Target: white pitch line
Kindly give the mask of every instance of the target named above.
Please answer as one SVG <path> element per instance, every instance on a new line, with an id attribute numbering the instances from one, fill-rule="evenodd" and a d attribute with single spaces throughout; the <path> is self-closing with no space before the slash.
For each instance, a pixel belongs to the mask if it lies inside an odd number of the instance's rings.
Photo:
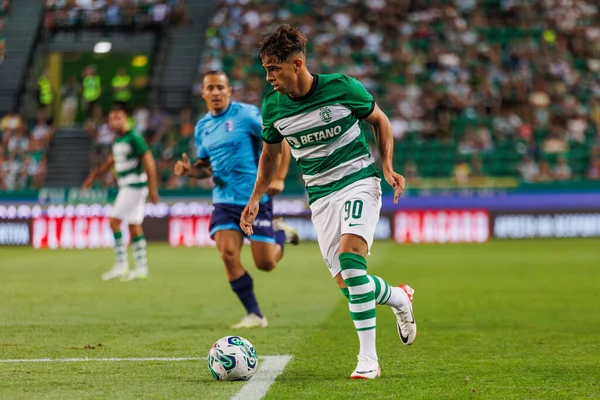
<path id="1" fill-rule="evenodd" d="M 54 359 L 50 358 L 34 359 L 10 359 L 0 360 L 0 363 L 38 363 L 57 362 L 61 363 L 80 362 L 117 362 L 128 361 L 132 362 L 141 361 L 165 361 L 169 362 L 180 361 L 191 361 L 206 360 L 206 357 L 195 357 L 173 358 L 150 357 L 146 358 L 89 358 L 64 358 Z"/>
<path id="2" fill-rule="evenodd" d="M 231 400 L 259 400 L 264 397 L 275 380 L 283 371 L 285 367 L 292 357 L 286 355 L 284 356 L 275 356 L 263 357 L 264 360 L 261 365 L 259 364 L 257 372 L 241 389 Z"/>
<path id="3" fill-rule="evenodd" d="M 90 358 L 86 357 L 84 358 L 58 358 L 54 359 L 52 358 L 30 359 L 0 359 L 0 363 L 50 363 L 55 362 L 60 363 L 83 362 L 133 362 L 156 361 L 172 362 L 185 361 L 197 361 L 206 360 L 206 357 L 183 357 L 179 358 L 161 357 L 131 358 Z M 262 356 L 258 358 L 267 361 L 271 359 L 276 359 L 283 356 Z"/>
<path id="4" fill-rule="evenodd" d="M 231 400 L 259 400 L 264 397 L 275 380 L 283 371 L 285 367 L 292 358 L 292 356 L 286 355 L 280 356 L 266 356 L 258 357 L 261 361 L 255 374 L 240 390 Z M 133 358 L 86 358 L 51 358 L 29 359 L 0 359 L 0 363 L 65 363 L 88 362 L 133 362 L 156 361 L 168 362 L 189 361 L 197 361 L 206 360 L 206 357 L 183 357 L 179 358 L 159 357 Z"/>

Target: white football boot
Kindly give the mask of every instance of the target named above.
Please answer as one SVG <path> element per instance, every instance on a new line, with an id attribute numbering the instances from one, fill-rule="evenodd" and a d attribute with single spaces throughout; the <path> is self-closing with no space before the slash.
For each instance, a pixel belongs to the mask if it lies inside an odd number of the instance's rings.
<path id="1" fill-rule="evenodd" d="M 125 276 L 129 273 L 129 265 L 126 263 L 116 263 L 111 270 L 107 272 L 102 275 L 102 279 L 103 281 L 107 281 L 115 279 L 124 277 Z"/>
<path id="2" fill-rule="evenodd" d="M 300 241 L 300 238 L 296 230 L 291 226 L 285 222 L 283 218 L 277 218 L 273 220 L 273 230 L 276 231 L 283 230 L 285 234 L 286 238 L 286 243 L 289 243 L 293 245 L 298 245 Z"/>
<path id="3" fill-rule="evenodd" d="M 377 360 L 374 359 L 367 355 L 361 355 L 357 355 L 358 361 L 356 368 L 351 375 L 351 379 L 355 380 L 360 379 L 374 379 L 380 376 L 381 372 L 380 367 Z"/>
<path id="4" fill-rule="evenodd" d="M 259 317 L 257 314 L 251 313 L 243 317 L 241 321 L 231 327 L 233 329 L 238 329 L 259 328 L 264 328 L 268 327 L 268 323 L 266 317 Z"/>
<path id="5" fill-rule="evenodd" d="M 120 278 L 120 280 L 124 282 L 136 280 L 144 280 L 148 278 L 148 268 L 134 268 L 133 270 L 126 275 Z"/>
<path id="6" fill-rule="evenodd" d="M 414 291 L 410 286 L 403 284 L 398 287 L 407 295 L 408 300 L 402 308 L 391 307 L 396 316 L 398 334 L 403 344 L 407 345 L 411 345 L 415 340 L 417 332 L 417 327 L 414 319 L 413 308 L 412 304 L 413 300 Z"/>

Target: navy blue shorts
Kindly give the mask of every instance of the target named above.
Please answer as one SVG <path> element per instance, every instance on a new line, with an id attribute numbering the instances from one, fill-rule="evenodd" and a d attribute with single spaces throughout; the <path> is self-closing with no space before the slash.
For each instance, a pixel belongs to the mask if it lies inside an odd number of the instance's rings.
<path id="1" fill-rule="evenodd" d="M 213 209 L 210 226 L 210 237 L 214 239 L 215 233 L 222 230 L 235 230 L 241 232 L 240 223 L 240 219 L 244 206 L 228 204 L 214 204 Z M 263 203 L 261 203 L 257 217 L 253 225 L 253 233 L 249 238 L 250 240 L 275 244 L 274 233 L 272 224 L 273 212 L 272 200 Z"/>

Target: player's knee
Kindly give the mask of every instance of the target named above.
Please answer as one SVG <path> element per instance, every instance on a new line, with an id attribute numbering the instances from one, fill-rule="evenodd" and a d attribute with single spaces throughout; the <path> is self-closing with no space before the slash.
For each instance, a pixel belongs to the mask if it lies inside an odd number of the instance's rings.
<path id="1" fill-rule="evenodd" d="M 259 259 L 261 260 L 256 260 L 256 267 L 260 270 L 265 271 L 269 271 L 273 270 L 276 266 L 276 262 L 274 260 L 268 259 Z"/>
<path id="2" fill-rule="evenodd" d="M 142 225 L 129 225 L 130 236 L 133 238 L 143 235 Z"/>
<path id="3" fill-rule="evenodd" d="M 113 232 L 117 232 L 120 231 L 121 222 L 119 219 L 111 218 L 110 221 L 110 226 Z"/>
<path id="4" fill-rule="evenodd" d="M 236 268 L 239 264 L 239 253 L 232 249 L 224 249 L 222 250 L 221 251 L 221 258 L 224 263 L 226 268 L 231 269 L 232 269 Z"/>

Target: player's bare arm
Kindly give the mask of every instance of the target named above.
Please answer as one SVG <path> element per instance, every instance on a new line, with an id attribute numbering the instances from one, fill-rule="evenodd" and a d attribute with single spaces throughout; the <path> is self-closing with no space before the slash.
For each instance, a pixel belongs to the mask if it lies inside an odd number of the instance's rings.
<path id="1" fill-rule="evenodd" d="M 157 177 L 155 161 L 150 151 L 146 151 L 141 158 L 141 162 L 146 173 L 148 178 L 149 200 L 155 205 L 158 201 Z"/>
<path id="2" fill-rule="evenodd" d="M 287 175 L 289 169 L 289 165 L 291 157 L 291 151 L 288 144 L 283 141 L 282 150 L 280 158 L 279 165 L 272 181 L 269 186 L 266 193 L 270 196 L 275 196 L 281 193 L 284 189 L 285 185 L 284 181 Z"/>
<path id="3" fill-rule="evenodd" d="M 103 176 L 105 174 L 112 168 L 114 164 L 114 160 L 112 154 L 108 156 L 108 157 L 104 163 L 97 168 L 90 172 L 90 173 L 83 183 L 81 189 L 85 190 L 92 186 L 96 179 Z"/>
<path id="4" fill-rule="evenodd" d="M 248 235 L 252 235 L 253 231 L 252 227 L 259 210 L 259 204 L 262 197 L 266 192 L 274 177 L 283 149 L 283 143 L 265 143 L 259 162 L 257 176 L 254 189 L 249 201 L 242 213 L 240 220 L 240 228 Z"/>
<path id="5" fill-rule="evenodd" d="M 382 165 L 385 180 L 394 188 L 394 204 L 397 204 L 399 198 L 404 191 L 405 185 L 405 177 L 393 171 L 393 149 L 394 141 L 391 124 L 387 116 L 381 110 L 376 103 L 374 109 L 366 119 L 373 127 L 375 132 L 375 136 L 377 140 L 378 149 L 382 159 Z"/>
<path id="6" fill-rule="evenodd" d="M 174 167 L 174 171 L 175 175 L 180 176 L 186 176 L 197 179 L 203 179 L 210 178 L 213 174 L 211 166 L 209 161 L 200 159 L 198 160 L 192 165 L 186 153 L 182 153 L 182 160 L 177 161 Z"/>

